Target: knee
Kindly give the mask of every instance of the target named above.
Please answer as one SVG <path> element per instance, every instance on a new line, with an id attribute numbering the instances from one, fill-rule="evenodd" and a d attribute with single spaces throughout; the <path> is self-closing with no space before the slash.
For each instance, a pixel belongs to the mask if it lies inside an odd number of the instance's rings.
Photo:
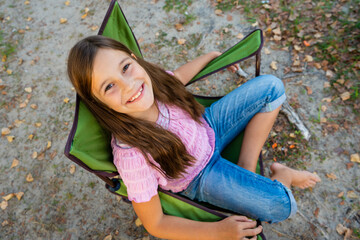
<path id="1" fill-rule="evenodd" d="M 264 90 L 268 92 L 268 94 L 269 94 L 275 97 L 275 98 L 280 96 L 284 94 L 285 92 L 285 88 L 283 83 L 282 80 L 272 75 L 262 75 L 256 78 L 259 82 L 260 80 L 259 85 L 260 86 L 264 87 Z"/>

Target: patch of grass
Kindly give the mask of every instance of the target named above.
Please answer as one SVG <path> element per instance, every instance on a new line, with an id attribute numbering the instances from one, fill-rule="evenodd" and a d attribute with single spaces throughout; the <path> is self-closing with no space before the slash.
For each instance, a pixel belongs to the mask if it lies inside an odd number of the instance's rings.
<path id="1" fill-rule="evenodd" d="M 183 19 L 181 21 L 182 24 L 185 25 L 189 24 L 195 20 L 196 18 L 196 16 L 188 12 L 188 6 L 190 6 L 191 5 L 193 1 L 191 0 L 165 0 L 165 4 L 163 8 L 166 12 L 169 12 L 173 10 L 181 14 L 182 14 Z"/>
<path id="2" fill-rule="evenodd" d="M 0 54 L 3 56 L 8 56 L 16 51 L 16 45 L 13 43 L 6 40 L 5 39 L 6 37 L 3 31 L 0 31 Z"/>

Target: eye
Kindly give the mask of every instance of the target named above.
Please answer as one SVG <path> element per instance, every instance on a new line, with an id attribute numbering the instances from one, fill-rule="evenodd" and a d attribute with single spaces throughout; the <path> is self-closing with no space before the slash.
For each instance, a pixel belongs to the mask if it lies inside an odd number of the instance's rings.
<path id="1" fill-rule="evenodd" d="M 112 84 L 108 84 L 105 89 L 105 93 L 106 92 L 112 88 L 114 84 L 110 83 Z"/>
<path id="2" fill-rule="evenodd" d="M 123 68 L 123 73 L 125 73 L 128 68 L 129 68 L 130 64 L 126 64 Z"/>

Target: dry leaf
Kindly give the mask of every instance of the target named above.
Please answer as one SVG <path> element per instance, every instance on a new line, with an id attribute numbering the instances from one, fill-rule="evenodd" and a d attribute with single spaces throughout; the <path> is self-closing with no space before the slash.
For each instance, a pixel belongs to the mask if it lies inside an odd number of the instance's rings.
<path id="1" fill-rule="evenodd" d="M 140 227 L 142 224 L 141 220 L 138 218 L 135 220 L 135 225 L 138 227 Z"/>
<path id="2" fill-rule="evenodd" d="M 23 198 L 24 192 L 17 192 L 19 193 L 15 193 L 15 195 L 18 200 L 21 200 L 22 196 Z"/>
<path id="3" fill-rule="evenodd" d="M 324 82 L 324 83 L 323 87 L 326 88 L 330 87 L 331 86 L 329 82 Z"/>
<path id="4" fill-rule="evenodd" d="M 45 153 L 43 152 L 39 154 L 37 158 L 39 160 L 43 160 L 45 157 Z"/>
<path id="5" fill-rule="evenodd" d="M 236 37 L 239 39 L 245 38 L 244 37 L 244 35 L 242 33 L 238 33 Z"/>
<path id="6" fill-rule="evenodd" d="M 15 160 L 14 158 L 12 164 L 10 168 L 14 168 L 14 167 L 18 166 L 19 162 L 19 160 L 15 158 Z"/>
<path id="7" fill-rule="evenodd" d="M 307 90 L 307 94 L 310 95 L 314 92 L 312 90 L 309 86 L 305 86 L 306 90 Z"/>
<path id="8" fill-rule="evenodd" d="M 65 97 L 63 101 L 66 103 L 70 102 L 69 101 L 69 98 L 66 97 L 66 99 Z"/>
<path id="9" fill-rule="evenodd" d="M 345 81 L 344 79 L 338 79 L 336 82 L 342 85 L 346 82 Z"/>
<path id="10" fill-rule="evenodd" d="M 89 12 L 89 8 L 86 7 L 84 10 L 86 14 L 87 13 Z"/>
<path id="11" fill-rule="evenodd" d="M 277 62 L 276 61 L 272 61 L 270 65 L 273 70 L 277 70 L 278 69 L 277 66 Z"/>
<path id="12" fill-rule="evenodd" d="M 338 224 L 336 227 L 336 232 L 337 230 L 338 234 L 342 235 L 347 232 L 348 228 L 343 226 L 342 224 Z"/>
<path id="13" fill-rule="evenodd" d="M 70 167 L 69 173 L 70 172 L 72 174 L 74 174 L 76 169 L 76 167 L 73 163 Z"/>
<path id="14" fill-rule="evenodd" d="M 52 145 L 51 141 L 48 141 L 47 143 L 47 147 L 45 148 L 49 149 Z"/>
<path id="15" fill-rule="evenodd" d="M 67 22 L 67 19 L 65 18 L 60 18 L 60 24 L 63 24 Z"/>
<path id="16" fill-rule="evenodd" d="M 12 193 L 7 195 L 1 198 L 5 199 L 4 200 L 8 201 L 16 195 L 13 193 Z"/>
<path id="17" fill-rule="evenodd" d="M 305 61 L 308 62 L 312 62 L 313 61 L 313 57 L 309 55 L 306 55 L 305 57 Z"/>
<path id="18" fill-rule="evenodd" d="M 337 176 L 333 173 L 329 173 L 331 174 L 326 174 L 327 177 L 333 180 L 336 180 L 337 178 Z"/>
<path id="19" fill-rule="evenodd" d="M 349 92 L 345 92 L 341 94 L 340 95 L 341 99 L 344 101 L 348 100 L 349 98 L 350 100 L 350 96 L 351 96 Z"/>
<path id="20" fill-rule="evenodd" d="M 357 194 L 353 191 L 348 191 L 347 193 L 347 197 L 351 199 L 357 199 L 358 198 Z"/>
<path id="21" fill-rule="evenodd" d="M 2 137 L 3 136 L 10 134 L 10 132 L 11 132 L 9 128 L 2 128 L 1 133 Z"/>
<path id="22" fill-rule="evenodd" d="M 254 22 L 256 23 L 250 24 L 254 27 L 255 27 L 259 25 L 258 21 Z"/>
<path id="23" fill-rule="evenodd" d="M 11 75 L 13 71 L 9 69 L 6 71 L 9 75 Z"/>
<path id="24" fill-rule="evenodd" d="M 219 16 L 222 14 L 222 10 L 218 9 L 216 11 L 215 9 L 215 14 Z"/>
<path id="25" fill-rule="evenodd" d="M 332 99 L 330 98 L 324 98 L 320 101 L 324 102 L 328 102 L 328 103 L 332 101 Z"/>
<path id="26" fill-rule="evenodd" d="M 25 87 L 25 91 L 29 93 L 33 92 L 32 91 L 32 88 L 31 87 L 27 87 L 26 89 Z"/>
<path id="27" fill-rule="evenodd" d="M 30 172 L 26 177 L 26 181 L 28 182 L 32 182 L 34 180 Z"/>
<path id="28" fill-rule="evenodd" d="M 85 19 L 87 17 L 87 13 L 86 13 L 82 15 L 81 18 L 81 19 Z"/>
<path id="29" fill-rule="evenodd" d="M 340 198 L 344 196 L 344 192 L 341 192 L 336 196 Z"/>
<path id="30" fill-rule="evenodd" d="M 272 32 L 276 35 L 281 35 L 281 31 L 279 27 L 277 28 L 272 30 Z"/>
<path id="31" fill-rule="evenodd" d="M 3 55 L 2 60 L 2 62 L 6 62 L 7 58 L 7 56 L 5 55 Z"/>
<path id="32" fill-rule="evenodd" d="M 179 23 L 175 24 L 175 27 L 177 31 L 183 31 L 184 29 L 183 25 Z"/>
<path id="33" fill-rule="evenodd" d="M 187 39 L 178 39 L 178 44 L 181 45 L 185 44 L 186 40 Z"/>
<path id="34" fill-rule="evenodd" d="M 296 138 L 296 135 L 294 133 L 290 133 L 289 136 L 292 138 Z"/>
<path id="35" fill-rule="evenodd" d="M 37 158 L 38 154 L 35 150 L 32 154 L 32 158 L 34 159 Z"/>
<path id="36" fill-rule="evenodd" d="M 94 26 L 92 26 L 91 29 L 92 31 L 96 31 L 99 27 L 96 25 Z"/>
<path id="37" fill-rule="evenodd" d="M 322 104 L 321 109 L 324 113 L 327 109 L 328 108 L 324 105 L 323 106 Z"/>
<path id="38" fill-rule="evenodd" d="M 2 225 L 3 227 L 9 224 L 10 223 L 6 220 L 5 219 L 2 223 Z"/>
<path id="39" fill-rule="evenodd" d="M 294 45 L 294 49 L 297 51 L 301 51 L 301 47 L 297 45 Z"/>
<path id="40" fill-rule="evenodd" d="M 7 201 L 3 200 L 1 203 L 1 205 L 0 205 L 2 210 L 5 210 L 6 209 L 8 205 Z"/>
<path id="41" fill-rule="evenodd" d="M 333 71 L 329 70 L 327 70 L 326 73 L 326 77 L 331 78 L 333 78 L 335 74 L 334 73 Z"/>
<path id="42" fill-rule="evenodd" d="M 41 127 L 42 123 L 40 122 L 36 122 L 38 123 L 35 123 L 36 128 L 37 127 Z"/>
<path id="43" fill-rule="evenodd" d="M 354 154 L 352 154 L 350 158 L 351 162 L 353 162 L 360 163 L 360 157 L 358 153 Z"/>
<path id="44" fill-rule="evenodd" d="M 31 104 L 30 107 L 35 110 L 39 107 L 35 104 Z"/>
<path id="45" fill-rule="evenodd" d="M 32 140 L 34 136 L 33 134 L 30 134 L 28 137 L 29 140 Z"/>
<path id="46" fill-rule="evenodd" d="M 107 236 L 102 240 L 112 240 L 112 235 L 111 234 Z"/>
<path id="47" fill-rule="evenodd" d="M 14 140 L 14 136 L 7 136 L 8 143 L 9 141 L 10 143 Z"/>
<path id="48" fill-rule="evenodd" d="M 26 0 L 24 3 L 25 5 L 29 5 L 30 3 L 30 1 Z"/>

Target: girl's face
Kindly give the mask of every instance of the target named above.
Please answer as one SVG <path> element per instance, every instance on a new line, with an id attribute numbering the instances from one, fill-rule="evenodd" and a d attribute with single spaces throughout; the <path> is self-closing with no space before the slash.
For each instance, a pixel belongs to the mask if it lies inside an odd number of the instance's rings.
<path id="1" fill-rule="evenodd" d="M 154 115 L 154 109 L 156 109 L 154 102 L 154 95 L 151 80 L 147 72 L 134 59 L 124 52 L 112 49 L 99 49 L 94 60 L 92 79 L 92 92 L 97 98 L 109 107 L 117 112 L 124 113 L 136 118 L 145 119 L 149 120 L 149 117 Z"/>

